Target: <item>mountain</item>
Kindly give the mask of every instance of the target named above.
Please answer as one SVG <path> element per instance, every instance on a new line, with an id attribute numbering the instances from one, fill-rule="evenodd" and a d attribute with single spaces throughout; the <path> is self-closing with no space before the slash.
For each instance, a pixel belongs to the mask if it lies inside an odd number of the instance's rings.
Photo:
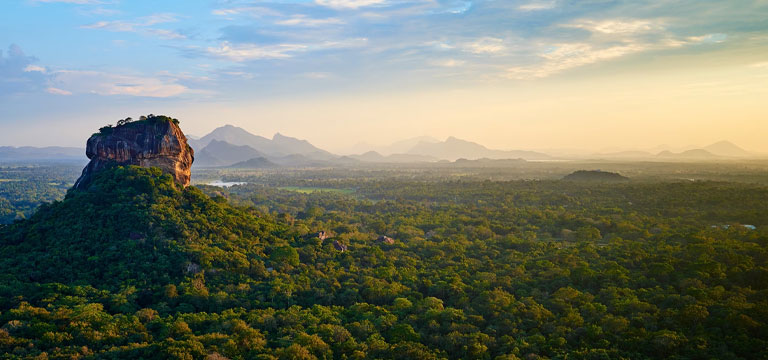
<path id="1" fill-rule="evenodd" d="M 658 154 L 657 157 L 674 159 L 697 160 L 715 159 L 719 157 L 706 150 L 702 149 L 693 149 L 678 153 L 674 153 L 670 151 L 663 151 Z"/>
<path id="2" fill-rule="evenodd" d="M 85 153 L 85 149 L 73 147 L 20 147 L 0 146 L 0 161 L 9 161 L 13 162 L 18 161 L 43 160 L 87 160 Z"/>
<path id="3" fill-rule="evenodd" d="M 753 154 L 734 144 L 728 141 L 720 141 L 704 147 L 702 149 L 707 151 L 715 155 L 721 156 L 732 157 L 746 157 L 753 156 Z"/>
<path id="4" fill-rule="evenodd" d="M 306 140 L 301 140 L 296 138 L 285 136 L 277 132 L 272 139 L 272 144 L 277 154 L 299 154 L 306 155 L 315 159 L 323 159 L 328 160 L 336 158 L 336 156 L 324 150 L 317 148 Z"/>
<path id="5" fill-rule="evenodd" d="M 461 158 L 470 159 L 470 160 L 483 158 L 496 159 L 515 159 L 519 158 L 527 160 L 544 160 L 551 159 L 551 156 L 538 152 L 513 150 L 509 151 L 489 149 L 482 145 L 453 137 L 449 137 L 445 142 L 431 143 L 422 141 L 408 151 L 408 154 L 424 155 L 452 161 Z"/>
<path id="6" fill-rule="evenodd" d="M 240 162 L 255 158 L 264 157 L 264 154 L 246 145 L 234 145 L 225 141 L 211 140 L 208 145 L 197 153 L 195 160 L 195 164 L 199 167 L 207 167 L 228 166 Z"/>
<path id="7" fill-rule="evenodd" d="M 440 142 L 436 139 L 428 136 L 420 136 L 417 137 L 401 140 L 388 145 L 374 145 L 362 142 L 356 144 L 347 150 L 347 153 L 358 154 L 366 153 L 372 151 L 383 155 L 383 156 L 395 154 L 402 154 L 407 152 L 421 142 L 434 143 Z"/>
<path id="8" fill-rule="evenodd" d="M 414 154 L 401 154 L 401 153 L 384 156 L 377 152 L 373 151 L 371 151 L 358 155 L 350 155 L 349 157 L 363 162 L 384 163 L 406 163 L 429 162 L 434 162 L 438 160 L 437 158 L 430 156 Z"/>
<path id="9" fill-rule="evenodd" d="M 280 166 L 271 161 L 263 157 L 253 158 L 248 160 L 239 162 L 227 167 L 231 168 L 248 169 L 272 168 Z"/>
<path id="10" fill-rule="evenodd" d="M 335 155 L 314 146 L 307 141 L 285 136 L 279 133 L 275 134 L 272 139 L 252 134 L 241 128 L 230 125 L 225 125 L 214 130 L 210 133 L 197 140 L 191 140 L 190 144 L 198 150 L 207 147 L 211 142 L 216 140 L 239 146 L 248 146 L 266 156 L 282 156 L 294 154 L 306 155 L 313 158 L 326 160 L 335 158 Z"/>
<path id="11" fill-rule="evenodd" d="M 216 140 L 226 142 L 233 145 L 245 146 L 249 146 L 255 149 L 270 147 L 271 141 L 268 139 L 260 136 L 254 135 L 241 128 L 230 125 L 225 125 L 214 130 L 210 133 L 197 140 L 189 140 L 190 144 L 194 149 L 200 150 L 206 147 L 212 141 Z"/>

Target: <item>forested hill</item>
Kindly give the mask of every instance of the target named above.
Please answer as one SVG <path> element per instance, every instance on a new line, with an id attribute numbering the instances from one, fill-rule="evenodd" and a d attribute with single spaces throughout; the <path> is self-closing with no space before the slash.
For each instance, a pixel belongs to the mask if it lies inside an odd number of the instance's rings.
<path id="1" fill-rule="evenodd" d="M 0 233 L 2 241 L 2 267 L 13 280 L 23 282 L 88 284 L 100 289 L 115 291 L 131 286 L 144 291 L 156 291 L 166 284 L 176 283 L 206 269 L 221 268 L 247 273 L 251 266 L 250 260 L 243 255 L 262 256 L 269 239 L 278 228 L 274 223 L 259 219 L 256 214 L 233 208 L 221 199 L 212 199 L 195 188 L 182 189 L 171 176 L 158 169 L 129 166 L 110 169 L 98 173 L 95 180 L 84 190 L 71 190 L 63 201 L 41 206 L 35 215 L 29 219 L 9 226 Z M 143 301 L 154 301 L 151 296 Z"/>
<path id="2" fill-rule="evenodd" d="M 205 188 L 211 197 L 194 187 L 183 188 L 161 170 L 128 166 L 100 171 L 85 190 L 69 192 L 63 201 L 43 206 L 30 219 L 0 228 L 0 349 L 3 358 L 100 359 L 617 359 L 673 358 L 678 359 L 768 359 L 768 237 L 760 221 L 755 230 L 729 221 L 716 209 L 728 209 L 729 217 L 765 214 L 767 188 L 712 183 L 642 186 L 629 183 L 601 185 L 597 190 L 579 182 L 394 183 L 379 192 L 392 191 L 397 199 L 372 201 L 334 192 L 302 194 L 252 185 L 227 189 Z M 636 201 L 635 194 L 658 201 L 659 213 L 634 210 Z M 670 198 L 678 207 L 695 200 L 700 212 L 662 211 Z M 702 194 L 708 198 L 688 200 L 689 194 Z M 270 211 L 278 206 L 289 210 L 280 214 Z M 252 207 L 235 207 L 220 194 L 234 202 Z"/>

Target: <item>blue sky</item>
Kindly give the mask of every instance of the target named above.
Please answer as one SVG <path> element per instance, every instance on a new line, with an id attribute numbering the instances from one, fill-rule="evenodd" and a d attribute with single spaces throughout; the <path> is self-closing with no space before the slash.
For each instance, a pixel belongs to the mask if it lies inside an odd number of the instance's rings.
<path id="1" fill-rule="evenodd" d="M 202 134 L 228 122 L 267 136 L 278 130 L 336 150 L 360 141 L 379 143 L 420 135 L 461 136 L 502 148 L 593 147 L 642 147 L 670 141 L 680 145 L 716 141 L 720 135 L 755 148 L 762 143 L 753 133 L 766 129 L 763 99 L 768 61 L 768 0 L 707 1 L 703 0 L 614 1 L 610 0 L 287 0 L 279 1 L 8 0 L 0 3 L 0 88 L 0 145 L 81 145 L 93 129 L 120 118 L 148 113 L 163 113 L 181 118 L 187 132 Z M 729 116 L 741 116 L 738 131 Z M 638 129 L 648 129 L 642 141 L 637 139 Z M 713 98 L 724 104 L 713 113 Z M 651 138 L 671 125 L 668 135 Z M 642 109 L 639 114 L 627 115 L 625 109 Z M 52 129 L 53 135 L 41 135 L 40 128 Z M 531 139 L 549 133 L 549 139 Z"/>

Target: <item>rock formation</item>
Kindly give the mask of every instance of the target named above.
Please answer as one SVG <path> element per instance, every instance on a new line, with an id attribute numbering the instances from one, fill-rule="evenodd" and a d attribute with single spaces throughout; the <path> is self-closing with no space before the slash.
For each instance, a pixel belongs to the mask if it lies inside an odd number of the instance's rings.
<path id="1" fill-rule="evenodd" d="M 85 189 L 91 181 L 94 175 L 105 168 L 116 165 L 135 165 L 143 167 L 157 167 L 174 177 L 175 181 L 185 187 L 190 184 L 190 171 L 194 158 L 194 151 L 187 143 L 187 139 L 179 127 L 177 120 L 168 117 L 151 115 L 147 118 L 142 117 L 140 121 L 131 122 L 127 119 L 118 123 L 115 127 L 108 126 L 100 129 L 100 132 L 93 135 L 87 140 L 86 154 L 90 161 L 83 171 L 81 176 L 74 185 L 74 189 Z"/>
<path id="2" fill-rule="evenodd" d="M 391 245 L 395 243 L 395 241 L 393 238 L 383 235 L 382 235 L 378 237 L 377 242 L 383 243 L 386 244 Z"/>

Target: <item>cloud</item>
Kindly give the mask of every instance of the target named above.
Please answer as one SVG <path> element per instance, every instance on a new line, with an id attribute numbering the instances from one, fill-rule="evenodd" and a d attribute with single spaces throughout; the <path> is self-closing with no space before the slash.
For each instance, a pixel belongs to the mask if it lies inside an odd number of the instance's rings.
<path id="1" fill-rule="evenodd" d="M 106 1 L 98 0 L 30 0 L 30 2 L 35 3 L 66 3 L 70 4 L 89 5 L 93 4 L 95 5 L 100 4 L 104 4 L 105 2 Z"/>
<path id="2" fill-rule="evenodd" d="M 550 1 L 538 1 L 525 4 L 519 6 L 518 9 L 524 11 L 532 11 L 547 10 L 555 8 L 556 2 L 554 0 Z"/>
<path id="3" fill-rule="evenodd" d="M 569 24 L 563 25 L 563 27 L 567 27 L 583 29 L 587 30 L 593 33 L 612 34 L 628 35 L 653 32 L 664 30 L 664 27 L 661 21 L 656 19 L 610 19 L 606 20 L 582 20 Z"/>
<path id="4" fill-rule="evenodd" d="M 66 96 L 72 95 L 72 92 L 57 88 L 51 87 L 50 87 L 46 89 L 46 92 L 50 93 L 50 94 Z"/>
<path id="5" fill-rule="evenodd" d="M 570 69 L 622 57 L 627 55 L 644 51 L 650 48 L 646 45 L 629 43 L 599 48 L 594 45 L 586 43 L 568 43 L 564 44 L 557 44 L 551 51 L 539 55 L 544 60 L 542 63 L 525 67 L 511 67 L 507 69 L 505 76 L 512 79 L 520 79 L 543 78 Z"/>
<path id="6" fill-rule="evenodd" d="M 687 40 L 691 42 L 698 43 L 721 43 L 726 41 L 728 37 L 726 34 L 718 33 L 713 34 L 708 34 L 700 36 L 696 36 L 688 37 Z"/>
<path id="7" fill-rule="evenodd" d="M 127 75 L 95 71 L 64 70 L 53 73 L 56 87 L 49 87 L 48 92 L 61 95 L 80 94 L 116 95 L 163 98 L 175 96 L 190 92 L 189 88 L 176 82 L 175 78 L 162 80 L 154 77 Z"/>
<path id="8" fill-rule="evenodd" d="M 565 27 L 585 29 L 591 32 L 593 36 L 587 41 L 564 43 L 540 43 L 539 62 L 525 66 L 513 66 L 508 68 L 503 76 L 513 79 L 521 79 L 544 78 L 570 69 L 617 59 L 627 56 L 644 52 L 670 49 L 699 44 L 710 44 L 724 42 L 728 37 L 724 34 L 707 34 L 699 36 L 682 37 L 667 33 L 662 21 L 654 19 L 638 19 L 634 20 L 620 19 L 599 20 L 601 21 L 582 20 L 563 26 Z"/>
<path id="9" fill-rule="evenodd" d="M 49 77 L 46 73 L 45 68 L 33 64 L 38 59 L 26 55 L 18 45 L 10 45 L 6 56 L 0 50 L 0 95 L 4 95 L 17 93 L 34 92 L 39 91 L 45 88 Z"/>
<path id="10" fill-rule="evenodd" d="M 242 44 L 238 45 L 227 42 L 223 42 L 217 47 L 211 47 L 207 48 L 208 53 L 215 56 L 225 58 L 237 62 L 252 60 L 269 59 L 279 59 L 292 57 L 295 52 L 305 50 L 308 46 L 297 44 L 281 44 L 264 46 L 251 44 Z"/>
<path id="11" fill-rule="evenodd" d="M 30 65 L 32 64 L 28 65 L 23 69 L 23 71 L 28 72 L 35 72 L 46 73 L 47 70 L 43 67 L 35 65 Z"/>
<path id="12" fill-rule="evenodd" d="M 152 28 L 151 26 L 159 24 L 169 23 L 178 21 L 178 17 L 173 14 L 154 14 L 140 18 L 135 21 L 116 20 L 114 21 L 100 21 L 92 24 L 80 26 L 82 28 L 103 30 L 117 32 L 127 32 L 142 33 L 146 35 L 152 35 L 167 39 L 183 39 L 187 37 L 172 30 Z"/>
<path id="13" fill-rule="evenodd" d="M 276 24 L 280 25 L 293 26 L 297 26 L 314 27 L 326 25 L 335 25 L 344 24 L 343 20 L 336 18 L 331 18 L 317 19 L 308 17 L 305 15 L 294 15 L 290 17 L 291 18 L 276 21 Z"/>
<path id="14" fill-rule="evenodd" d="M 456 14 L 463 14 L 467 12 L 471 9 L 473 5 L 473 1 L 461 1 L 448 8 L 441 11 L 441 12 L 445 13 Z"/>
<path id="15" fill-rule="evenodd" d="M 490 37 L 484 37 L 471 42 L 465 43 L 463 46 L 464 51 L 469 52 L 473 54 L 480 55 L 491 55 L 498 54 L 504 52 L 507 48 L 504 44 L 503 39 L 496 38 Z"/>
<path id="16" fill-rule="evenodd" d="M 212 12 L 213 15 L 222 16 L 226 16 L 247 15 L 252 17 L 275 16 L 281 16 L 282 14 L 275 10 L 266 7 L 252 6 L 246 6 L 242 7 L 226 8 L 218 9 L 214 9 Z"/>
<path id="17" fill-rule="evenodd" d="M 443 59 L 441 60 L 434 60 L 429 63 L 435 66 L 444 67 L 445 67 L 449 68 L 462 66 L 467 62 L 463 60 L 451 59 Z"/>
<path id="18" fill-rule="evenodd" d="M 336 9 L 357 9 L 363 7 L 382 5 L 387 4 L 388 0 L 315 0 L 316 4 Z"/>
<path id="19" fill-rule="evenodd" d="M 287 43 L 266 45 L 254 44 L 234 44 L 226 41 L 221 43 L 218 47 L 207 47 L 206 53 L 213 56 L 224 58 L 235 62 L 239 62 L 255 60 L 278 59 L 284 59 L 293 57 L 297 54 L 303 52 L 360 47 L 368 43 L 366 38 L 355 38 L 349 39 L 304 44 L 294 43 Z"/>

